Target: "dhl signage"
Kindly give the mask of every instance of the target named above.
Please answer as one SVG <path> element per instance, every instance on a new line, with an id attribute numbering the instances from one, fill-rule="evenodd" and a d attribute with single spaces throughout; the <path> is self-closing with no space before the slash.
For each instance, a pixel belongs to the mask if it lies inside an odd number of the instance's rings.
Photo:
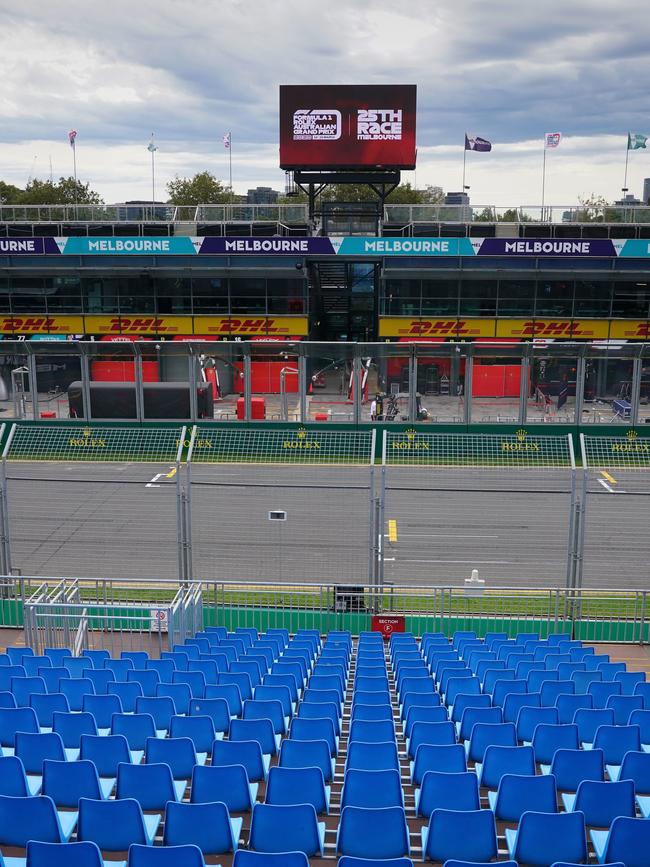
<path id="1" fill-rule="evenodd" d="M 609 324 L 608 320 L 548 319 L 506 319 L 497 321 L 497 337 L 516 337 L 524 339 L 537 338 L 578 340 L 585 339 L 607 339 L 609 335 Z"/>
<path id="2" fill-rule="evenodd" d="M 610 339 L 639 340 L 650 340 L 650 323 L 646 320 L 611 320 L 609 335 Z"/>
<path id="3" fill-rule="evenodd" d="M 379 323 L 379 337 L 437 337 L 453 339 L 468 339 L 476 337 L 495 337 L 495 319 L 465 319 L 437 317 L 425 318 L 391 317 L 381 317 Z"/>
<path id="4" fill-rule="evenodd" d="M 159 334 L 163 335 L 182 333 L 187 327 L 188 319 L 191 324 L 191 317 L 162 317 L 133 315 L 135 316 L 85 316 L 85 332 L 90 334 L 135 335 Z"/>
<path id="5" fill-rule="evenodd" d="M 5 316 L 0 318 L 0 334 L 77 334 L 84 333 L 83 316 L 35 316 L 25 315 L 23 316 Z"/>
<path id="6" fill-rule="evenodd" d="M 194 317 L 194 333 L 199 334 L 248 337 L 257 335 L 274 336 L 280 336 L 289 335 L 304 336 L 308 334 L 308 322 L 307 317 Z"/>

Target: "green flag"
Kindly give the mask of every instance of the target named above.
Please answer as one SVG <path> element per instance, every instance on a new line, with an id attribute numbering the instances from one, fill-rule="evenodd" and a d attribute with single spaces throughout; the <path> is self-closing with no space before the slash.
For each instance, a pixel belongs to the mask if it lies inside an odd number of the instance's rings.
<path id="1" fill-rule="evenodd" d="M 633 149 L 631 150 L 637 149 L 646 148 L 646 142 L 649 137 L 642 134 L 628 132 L 628 150 Z"/>

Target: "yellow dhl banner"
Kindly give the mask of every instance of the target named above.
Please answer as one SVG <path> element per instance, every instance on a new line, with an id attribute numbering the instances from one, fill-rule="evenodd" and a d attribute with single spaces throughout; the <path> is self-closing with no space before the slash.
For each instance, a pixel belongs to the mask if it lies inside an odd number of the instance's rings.
<path id="1" fill-rule="evenodd" d="M 646 320 L 611 320 L 609 335 L 610 339 L 641 340 L 646 340 L 650 339 L 650 322 Z"/>
<path id="2" fill-rule="evenodd" d="M 539 338 L 577 340 L 607 339 L 609 335 L 609 324 L 608 320 L 584 319 L 555 319 L 551 318 L 537 319 L 497 319 L 497 337 L 512 337 L 524 339 Z"/>
<path id="3" fill-rule="evenodd" d="M 18 316 L 0 316 L 0 334 L 18 334 L 23 335 L 30 334 L 84 334 L 83 316 L 56 316 L 34 315 L 25 314 Z"/>
<path id="4" fill-rule="evenodd" d="M 84 332 L 90 334 L 143 335 L 158 335 L 162 336 L 189 335 L 251 336 L 255 335 L 274 336 L 305 336 L 308 332 L 308 320 L 304 317 L 262 317 L 164 316 L 158 317 L 152 316 L 134 315 L 130 316 L 86 316 Z"/>
<path id="5" fill-rule="evenodd" d="M 403 317 L 381 317 L 379 321 L 379 337 L 433 337 L 448 338 L 452 340 L 495 336 L 495 319 L 489 319 L 438 317 L 419 318 Z"/>

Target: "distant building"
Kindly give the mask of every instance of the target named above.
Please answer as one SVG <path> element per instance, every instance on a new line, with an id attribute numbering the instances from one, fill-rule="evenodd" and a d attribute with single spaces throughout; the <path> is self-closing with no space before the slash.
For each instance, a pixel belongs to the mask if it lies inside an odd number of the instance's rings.
<path id="1" fill-rule="evenodd" d="M 445 194 L 444 204 L 451 205 L 469 205 L 469 195 L 464 192 L 449 192 Z"/>
<path id="2" fill-rule="evenodd" d="M 280 194 L 279 192 L 269 187 L 258 187 L 247 190 L 246 202 L 249 204 L 276 204 Z"/>
<path id="3" fill-rule="evenodd" d="M 645 178 L 643 184 L 642 204 L 647 205 L 650 199 L 650 178 Z"/>
<path id="4" fill-rule="evenodd" d="M 614 206 L 625 207 L 635 207 L 639 206 L 643 203 L 632 194 L 626 194 L 623 198 L 614 202 Z"/>

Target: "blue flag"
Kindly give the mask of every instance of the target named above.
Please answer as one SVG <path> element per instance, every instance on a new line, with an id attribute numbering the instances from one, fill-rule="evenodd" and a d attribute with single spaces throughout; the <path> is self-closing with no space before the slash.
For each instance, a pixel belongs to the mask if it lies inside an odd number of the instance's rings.
<path id="1" fill-rule="evenodd" d="M 465 132 L 465 150 L 470 150 L 482 152 L 489 152 L 492 148 L 491 142 L 478 136 L 469 136 Z"/>

